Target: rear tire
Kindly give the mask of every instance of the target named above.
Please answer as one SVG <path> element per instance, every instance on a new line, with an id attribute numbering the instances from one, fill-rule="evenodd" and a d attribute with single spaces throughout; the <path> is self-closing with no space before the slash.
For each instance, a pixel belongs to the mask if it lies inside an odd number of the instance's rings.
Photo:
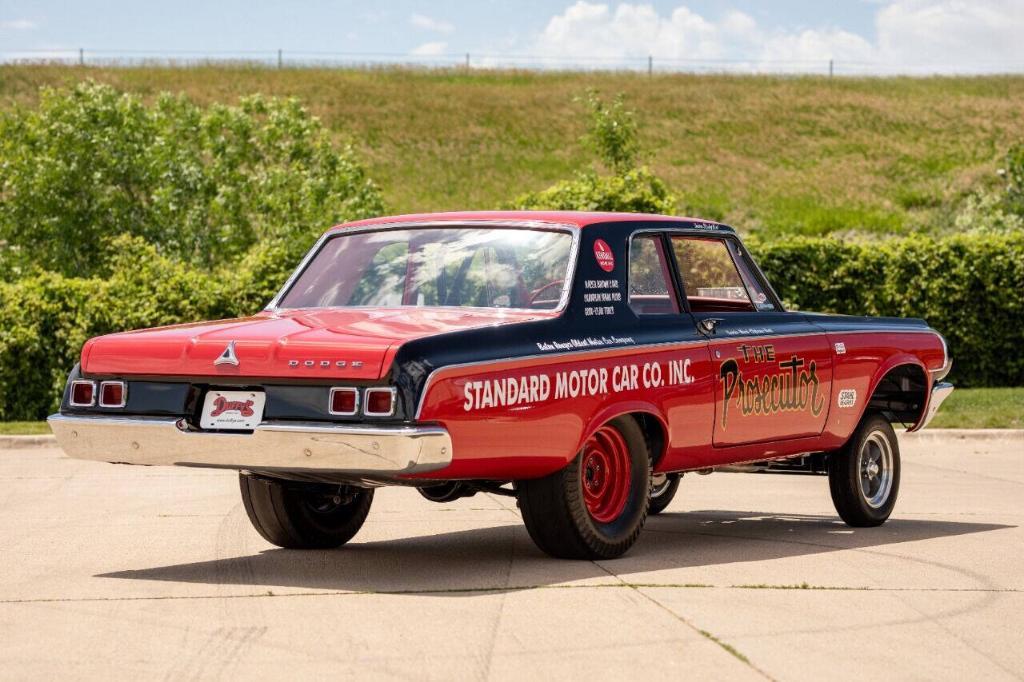
<path id="1" fill-rule="evenodd" d="M 608 422 L 589 438 L 575 458 L 562 470 L 541 479 L 527 480 L 518 482 L 519 504 L 526 527 L 531 537 L 541 550 L 554 557 L 570 559 L 609 559 L 621 556 L 635 543 L 645 522 L 650 498 L 651 462 L 643 432 L 632 417 L 619 417 Z"/>
<path id="2" fill-rule="evenodd" d="M 898 493 L 901 469 L 899 446 L 895 433 L 890 423 L 880 415 L 872 414 L 865 417 L 844 447 L 830 455 L 828 465 L 830 492 L 838 515 L 849 525 L 855 527 L 869 527 L 881 525 L 888 519 L 895 505 Z"/>
<path id="3" fill-rule="evenodd" d="M 648 514 L 653 515 L 659 514 L 665 510 L 672 501 L 679 487 L 682 476 L 681 474 L 667 474 L 664 481 L 659 483 L 656 476 L 653 481 L 650 496 L 651 499 Z"/>
<path id="4" fill-rule="evenodd" d="M 242 499 L 250 521 L 259 534 L 269 542 L 283 548 L 298 549 L 323 549 L 341 546 L 351 539 L 362 526 L 368 514 L 374 495 L 374 490 L 344 486 L 301 483 L 241 473 L 239 479 Z"/>

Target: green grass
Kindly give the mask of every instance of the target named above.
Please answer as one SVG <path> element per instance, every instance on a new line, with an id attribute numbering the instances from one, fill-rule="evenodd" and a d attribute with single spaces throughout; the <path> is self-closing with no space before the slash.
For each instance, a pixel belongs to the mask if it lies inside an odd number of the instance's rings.
<path id="1" fill-rule="evenodd" d="M 942 407 L 928 428 L 1010 428 L 1019 429 L 1024 428 L 1024 388 L 977 388 L 973 389 L 956 389 Z M 50 430 L 45 422 L 0 422 L 0 435 L 26 435 L 49 434 Z"/>
<path id="2" fill-rule="evenodd" d="M 943 404 L 928 428 L 1024 428 L 1024 388 L 990 388 L 956 389 Z"/>
<path id="3" fill-rule="evenodd" d="M 390 213 L 496 207 L 521 193 L 541 189 L 591 164 L 591 155 L 577 143 L 584 129 L 582 106 L 573 100 L 590 87 L 610 96 L 621 91 L 638 112 L 648 163 L 680 198 L 679 210 L 770 233 L 889 233 L 947 229 L 966 191 L 996 182 L 995 172 L 1008 145 L 1024 139 L 1024 77 L 840 78 L 702 75 L 642 75 L 622 73 L 469 72 L 396 69 L 271 69 L 230 66 L 107 68 L 47 66 L 4 66 L 0 68 L 0 110 L 35 104 L 40 86 L 67 84 L 88 77 L 151 97 L 160 91 L 184 92 L 200 103 L 231 102 L 248 93 L 300 97 L 340 139 L 352 139 L 383 189 Z"/>
<path id="4" fill-rule="evenodd" d="M 31 435 L 50 434 L 51 430 L 45 421 L 12 421 L 10 422 L 0 422 L 0 435 Z"/>

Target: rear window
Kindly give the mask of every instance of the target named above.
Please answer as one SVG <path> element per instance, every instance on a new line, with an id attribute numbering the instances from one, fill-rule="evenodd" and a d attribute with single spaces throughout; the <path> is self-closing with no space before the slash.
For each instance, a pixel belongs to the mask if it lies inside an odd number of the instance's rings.
<path id="1" fill-rule="evenodd" d="M 336 235 L 328 239 L 286 292 L 279 303 L 280 308 L 354 307 L 361 306 L 390 307 L 412 306 L 556 309 L 563 299 L 566 289 L 573 236 L 567 232 L 508 228 L 447 227 L 441 228 L 394 229 Z"/>

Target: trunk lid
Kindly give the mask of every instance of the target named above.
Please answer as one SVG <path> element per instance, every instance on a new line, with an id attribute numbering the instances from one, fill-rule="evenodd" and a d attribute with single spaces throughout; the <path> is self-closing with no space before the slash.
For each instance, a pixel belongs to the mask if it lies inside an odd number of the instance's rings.
<path id="1" fill-rule="evenodd" d="M 233 376 L 265 378 L 338 379 L 371 380 L 381 378 L 390 371 L 391 362 L 402 343 L 427 336 L 463 330 L 550 318 L 557 314 L 549 311 L 506 311 L 498 309 L 408 308 L 386 309 L 371 308 L 296 310 L 260 313 L 252 317 L 155 328 L 101 336 L 88 341 L 82 351 L 82 372 L 92 375 L 122 375 L 204 377 Z"/>

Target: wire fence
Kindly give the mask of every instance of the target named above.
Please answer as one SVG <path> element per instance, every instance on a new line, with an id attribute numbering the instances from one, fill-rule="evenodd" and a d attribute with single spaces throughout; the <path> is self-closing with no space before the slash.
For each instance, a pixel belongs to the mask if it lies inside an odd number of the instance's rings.
<path id="1" fill-rule="evenodd" d="M 356 68 L 411 67 L 445 69 L 473 69 L 555 71 L 613 71 L 645 73 L 718 73 L 846 76 L 1018 74 L 1024 72 L 1024 65 L 999 62 L 899 63 L 825 59 L 767 60 L 752 58 L 682 58 L 656 56 L 572 56 L 493 53 L 434 53 L 428 54 L 377 52 L 356 53 L 303 50 L 125 50 L 77 48 L 73 49 L 19 50 L 0 51 L 0 64 L 55 64 L 104 67 L 159 66 L 172 68 L 206 65 L 231 65 L 270 68 Z"/>

